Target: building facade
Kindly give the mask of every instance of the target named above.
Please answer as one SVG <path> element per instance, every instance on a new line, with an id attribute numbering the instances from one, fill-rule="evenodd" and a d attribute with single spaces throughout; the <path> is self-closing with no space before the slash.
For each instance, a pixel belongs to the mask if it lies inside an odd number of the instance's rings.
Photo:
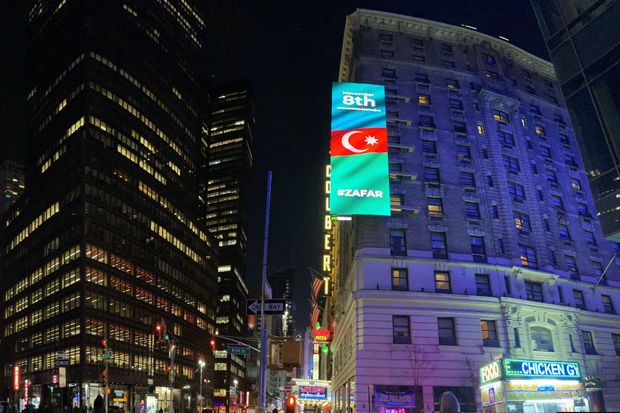
<path id="1" fill-rule="evenodd" d="M 31 140 L 27 176 L 27 191 L 7 213 L 2 244 L 2 391 L 5 396 L 44 408 L 91 408 L 107 377 L 110 387 L 109 404 L 128 411 L 140 411 L 148 394 L 157 393 L 157 409 L 167 409 L 172 400 L 179 411 L 195 406 L 200 387 L 210 406 L 212 389 L 199 385 L 199 361 L 205 361 L 205 381 L 212 384 L 213 356 L 208 343 L 215 331 L 216 254 L 214 242 L 199 224 L 197 175 L 202 118 L 199 76 L 205 21 L 194 1 L 130 2 L 29 1 L 26 16 L 30 34 L 29 55 L 29 136 Z M 168 341 L 158 335 L 156 325 L 166 329 Z M 17 376 L 19 389 L 12 388 Z"/>
<path id="2" fill-rule="evenodd" d="M 23 192 L 25 188 L 25 175 L 23 166 L 15 162 L 6 160 L 0 166 L 0 215 L 5 213 L 12 204 L 16 202 Z"/>
<path id="3" fill-rule="evenodd" d="M 619 409 L 620 299 L 619 267 L 613 263 L 614 245 L 604 239 L 575 140 L 552 65 L 502 40 L 467 29 L 421 19 L 367 10 L 358 10 L 346 18 L 339 81 L 385 85 L 392 215 L 388 217 L 356 216 L 350 221 L 333 221 L 331 236 L 332 322 L 328 323 L 335 335 L 329 350 L 333 360 L 333 409 L 337 411 L 384 412 L 395 408 L 408 412 L 437 412 L 442 392 L 451 390 L 461 402 L 461 411 L 482 411 L 479 369 L 501 356 L 518 359 L 578 361 L 584 376 L 580 393 L 593 410 Z M 544 408 L 525 399 L 513 406 L 518 411 Z"/>
<path id="4" fill-rule="evenodd" d="M 247 250 L 247 210 L 248 182 L 252 161 L 252 145 L 255 127 L 254 104 L 252 94 L 248 85 L 242 82 L 220 86 L 210 93 L 209 122 L 205 151 L 207 162 L 204 174 L 205 180 L 201 185 L 206 205 L 205 220 L 207 226 L 217 243 L 219 260 L 218 267 L 218 302 L 216 314 L 216 330 L 218 334 L 236 337 L 244 337 L 248 335 L 247 319 L 245 309 L 248 291 L 245 281 L 245 266 Z M 248 405 L 246 394 L 250 393 L 251 384 L 246 375 L 247 356 L 230 354 L 225 350 L 230 342 L 222 339 L 216 343 L 214 395 L 215 407 L 220 410 L 234 411 Z"/>
<path id="5" fill-rule="evenodd" d="M 620 103 L 618 98 L 620 73 L 620 29 L 617 23 L 620 18 L 620 4 L 614 1 L 532 0 L 535 11 L 569 111 L 601 223 L 606 236 L 616 242 L 620 241 Z"/>
<path id="6" fill-rule="evenodd" d="M 289 337 L 293 336 L 295 332 L 295 309 L 293 305 L 295 274 L 295 266 L 284 266 L 273 268 L 268 276 L 268 281 L 272 288 L 273 299 L 286 299 L 286 307 L 284 315 L 273 317 L 271 334 L 278 336 Z"/>

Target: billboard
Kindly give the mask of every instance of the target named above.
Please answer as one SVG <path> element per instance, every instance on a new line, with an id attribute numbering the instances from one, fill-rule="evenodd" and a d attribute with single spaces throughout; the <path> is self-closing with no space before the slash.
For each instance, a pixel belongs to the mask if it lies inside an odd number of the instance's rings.
<path id="1" fill-rule="evenodd" d="M 327 400 L 327 387 L 321 386 L 303 386 L 299 385 L 299 398 L 307 400 Z"/>
<path id="2" fill-rule="evenodd" d="M 332 112 L 330 148 L 331 162 L 330 213 L 336 215 L 375 215 L 390 216 L 390 206 L 387 135 L 384 86 L 380 85 L 353 83 L 334 83 L 332 89 Z"/>

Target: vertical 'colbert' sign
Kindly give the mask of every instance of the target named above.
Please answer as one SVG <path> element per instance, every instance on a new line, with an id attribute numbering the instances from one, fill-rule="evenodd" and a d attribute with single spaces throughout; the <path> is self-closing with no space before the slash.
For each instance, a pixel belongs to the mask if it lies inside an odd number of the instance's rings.
<path id="1" fill-rule="evenodd" d="M 382 85 L 351 83 L 334 83 L 332 90 L 331 154 L 331 177 L 330 214 L 355 215 L 390 215 L 390 204 L 385 103 L 385 91 Z"/>

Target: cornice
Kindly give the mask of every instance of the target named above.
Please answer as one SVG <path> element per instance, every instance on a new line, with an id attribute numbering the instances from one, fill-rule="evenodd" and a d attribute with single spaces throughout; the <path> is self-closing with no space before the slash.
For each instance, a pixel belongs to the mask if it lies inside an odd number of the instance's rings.
<path id="1" fill-rule="evenodd" d="M 349 62 L 352 51 L 353 32 L 358 30 L 363 24 L 373 28 L 418 35 L 463 44 L 473 44 L 496 51 L 502 55 L 513 59 L 521 65 L 529 69 L 553 80 L 557 79 L 553 65 L 549 62 L 526 51 L 506 41 L 467 28 L 455 26 L 443 23 L 404 15 L 365 9 L 358 9 L 347 17 L 344 34 L 340 68 L 340 82 L 349 78 Z"/>

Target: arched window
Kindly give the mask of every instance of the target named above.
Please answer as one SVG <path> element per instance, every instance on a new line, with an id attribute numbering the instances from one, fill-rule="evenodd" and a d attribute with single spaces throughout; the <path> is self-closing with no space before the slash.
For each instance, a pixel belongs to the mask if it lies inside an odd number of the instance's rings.
<path id="1" fill-rule="evenodd" d="M 553 341 L 553 337 L 551 332 L 549 329 L 542 327 L 531 327 L 530 330 L 531 338 L 533 345 L 533 350 L 538 351 L 554 352 Z"/>

